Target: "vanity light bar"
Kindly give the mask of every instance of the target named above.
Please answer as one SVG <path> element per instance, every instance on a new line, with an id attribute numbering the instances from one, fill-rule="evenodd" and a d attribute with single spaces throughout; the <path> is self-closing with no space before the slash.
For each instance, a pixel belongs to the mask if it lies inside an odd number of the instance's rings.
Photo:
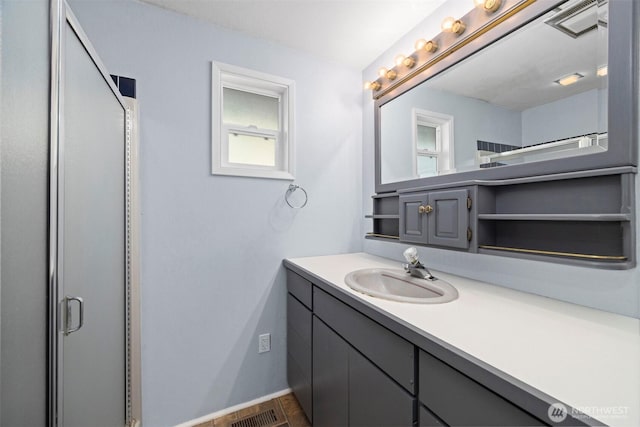
<path id="1" fill-rule="evenodd" d="M 396 56 L 394 60 L 395 66 L 390 69 L 383 67 L 378 70 L 379 78 L 374 81 L 368 81 L 364 83 L 364 89 L 376 92 L 380 91 L 384 83 L 388 85 L 393 81 L 400 76 L 407 77 L 409 70 L 415 67 L 418 59 L 426 53 L 431 54 L 435 53 L 439 48 L 438 43 L 434 40 L 418 39 L 414 45 L 415 51 L 412 55 L 406 56 L 401 54 Z M 447 17 L 442 21 L 441 28 L 443 33 L 450 33 L 457 37 L 463 34 L 466 29 L 466 23 L 461 19 L 456 19 L 452 17 Z M 489 14 L 496 12 L 501 6 L 503 0 L 473 0 L 475 7 Z M 455 41 L 450 44 L 455 45 Z M 536 0 L 529 0 L 531 2 Z"/>

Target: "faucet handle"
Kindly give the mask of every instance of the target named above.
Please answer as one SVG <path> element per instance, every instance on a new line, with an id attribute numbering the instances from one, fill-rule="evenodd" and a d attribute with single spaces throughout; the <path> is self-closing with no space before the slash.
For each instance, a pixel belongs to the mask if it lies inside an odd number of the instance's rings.
<path id="1" fill-rule="evenodd" d="M 414 247 L 410 247 L 403 252 L 403 255 L 407 262 L 414 264 L 418 262 L 418 258 L 417 249 Z"/>

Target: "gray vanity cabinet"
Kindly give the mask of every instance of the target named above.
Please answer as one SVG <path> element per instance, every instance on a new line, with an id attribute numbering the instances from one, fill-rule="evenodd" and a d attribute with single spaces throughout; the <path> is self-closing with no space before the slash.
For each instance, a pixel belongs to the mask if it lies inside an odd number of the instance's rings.
<path id="1" fill-rule="evenodd" d="M 471 239 L 471 231 L 469 227 L 469 214 L 470 206 L 469 189 L 461 189 L 403 194 L 399 195 L 399 240 L 404 242 L 463 249 L 468 249 Z"/>
<path id="2" fill-rule="evenodd" d="M 288 365 L 289 383 L 314 427 L 360 426 L 537 426 L 550 425 L 547 416 L 549 402 L 537 401 L 535 395 L 518 388 L 505 387 L 504 380 L 488 372 L 484 367 L 459 365 L 455 357 L 443 356 L 442 351 L 422 350 L 431 348 L 435 343 L 428 338 L 419 337 L 408 329 L 406 337 L 398 328 L 398 322 L 390 317 L 366 314 L 366 306 L 319 279 L 312 278 L 312 282 L 287 269 L 288 307 Z M 561 425 L 589 425 L 581 419 L 570 416 Z M 298 297 L 307 301 L 309 305 L 303 304 Z"/>
<path id="3" fill-rule="evenodd" d="M 413 426 L 413 414 L 414 398 L 365 357 L 356 350 L 315 315 L 313 321 L 313 387 L 314 427 L 357 426 Z"/>

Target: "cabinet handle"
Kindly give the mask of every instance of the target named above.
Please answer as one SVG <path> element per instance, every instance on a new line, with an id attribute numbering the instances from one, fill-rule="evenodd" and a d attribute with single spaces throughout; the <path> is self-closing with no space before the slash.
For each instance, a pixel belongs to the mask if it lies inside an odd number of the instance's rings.
<path id="1" fill-rule="evenodd" d="M 433 212 L 433 207 L 429 205 L 423 206 L 424 205 L 420 205 L 418 209 L 419 213 L 422 214 L 428 214 L 432 212 Z"/>

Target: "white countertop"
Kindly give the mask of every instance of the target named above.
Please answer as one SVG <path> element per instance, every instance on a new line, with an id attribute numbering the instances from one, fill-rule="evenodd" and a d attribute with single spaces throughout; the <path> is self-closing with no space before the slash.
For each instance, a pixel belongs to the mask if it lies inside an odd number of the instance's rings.
<path id="1" fill-rule="evenodd" d="M 373 267 L 400 268 L 400 262 L 363 253 L 349 254 L 289 259 L 289 261 L 340 289 L 439 339 L 537 389 L 609 425 L 640 427 L 640 320 L 518 291 L 433 270 L 432 273 L 454 285 L 460 294 L 457 300 L 443 304 L 415 304 L 390 301 L 364 295 L 349 288 L 344 281 L 346 274 L 354 270 Z"/>

